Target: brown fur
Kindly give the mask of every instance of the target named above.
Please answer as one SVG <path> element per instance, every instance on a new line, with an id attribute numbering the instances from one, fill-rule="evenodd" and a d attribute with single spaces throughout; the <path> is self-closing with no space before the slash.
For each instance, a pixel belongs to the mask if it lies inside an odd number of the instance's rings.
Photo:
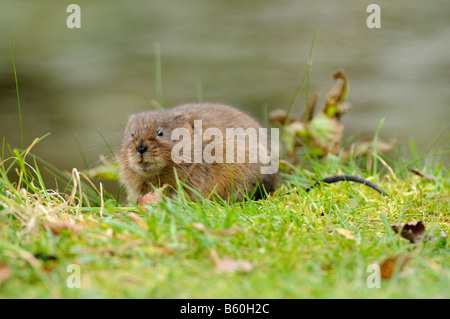
<path id="1" fill-rule="evenodd" d="M 202 120 L 202 134 L 208 128 L 219 128 L 225 139 L 226 133 L 225 128 L 254 128 L 258 131 L 261 126 L 258 122 L 248 115 L 230 106 L 219 104 L 207 103 L 203 104 L 187 104 L 168 110 L 149 111 L 132 115 L 129 120 L 124 136 L 120 153 L 120 164 L 121 178 L 133 200 L 166 184 L 169 184 L 167 195 L 172 196 L 177 188 L 175 172 L 180 180 L 204 196 L 208 196 L 213 193 L 228 201 L 232 192 L 237 200 L 242 200 L 244 193 L 251 195 L 259 184 L 269 193 L 275 190 L 278 174 L 264 175 L 260 173 L 261 163 L 249 163 L 248 158 L 249 149 L 259 147 L 254 143 L 246 143 L 246 158 L 245 163 L 226 163 L 225 154 L 225 146 L 223 146 L 223 163 L 178 163 L 174 163 L 171 157 L 172 147 L 180 141 L 171 141 L 172 131 L 176 128 L 186 128 L 191 134 L 191 159 L 194 160 L 194 148 L 193 144 L 194 128 L 194 120 Z M 254 196 L 259 199 L 264 192 L 257 191 Z M 156 135 L 158 130 L 163 130 L 163 136 Z M 202 150 L 207 144 L 211 141 L 203 141 Z M 186 189 L 188 194 L 195 198 L 195 194 Z M 138 147 L 143 147 L 142 154 L 138 151 Z"/>

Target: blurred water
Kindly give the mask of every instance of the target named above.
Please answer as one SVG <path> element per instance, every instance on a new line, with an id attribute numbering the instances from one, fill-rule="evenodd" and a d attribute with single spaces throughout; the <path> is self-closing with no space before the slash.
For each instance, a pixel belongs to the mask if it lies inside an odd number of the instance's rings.
<path id="1" fill-rule="evenodd" d="M 13 43 L 19 82 L 26 146 L 35 138 L 51 131 L 52 135 L 36 147 L 35 152 L 60 168 L 84 167 L 74 136 L 79 137 L 89 164 L 95 163 L 100 154 L 110 154 L 98 132 L 102 131 L 113 147 L 117 148 L 129 114 L 151 108 L 151 101 L 156 99 L 154 44 L 161 43 L 164 104 L 168 107 L 197 100 L 197 93 L 200 86 L 204 100 L 234 104 L 261 119 L 263 104 L 270 109 L 287 107 L 305 70 L 314 32 L 319 31 L 314 57 L 312 90 L 320 93 L 320 104 L 333 84 L 332 73 L 342 68 L 350 81 L 348 100 L 354 107 L 343 119 L 346 135 L 360 139 L 372 136 L 381 118 L 387 118 L 381 134 L 386 141 L 394 137 L 406 145 L 412 137 L 422 151 L 450 120 L 450 56 L 450 4 L 449 0 L 421 1 L 378 1 L 382 11 L 382 28 L 374 30 L 366 28 L 366 7 L 373 1 L 306 1 L 302 0 L 280 1 L 243 0 L 239 1 L 169 1 L 76 1 L 81 8 L 81 29 L 67 29 L 66 24 L 68 2 L 0 0 L 0 136 L 13 146 L 20 146 L 19 123 L 9 40 Z M 447 134 L 438 145 L 448 149 L 448 125 Z M 303 98 L 296 107 L 296 114 L 303 112 Z"/>

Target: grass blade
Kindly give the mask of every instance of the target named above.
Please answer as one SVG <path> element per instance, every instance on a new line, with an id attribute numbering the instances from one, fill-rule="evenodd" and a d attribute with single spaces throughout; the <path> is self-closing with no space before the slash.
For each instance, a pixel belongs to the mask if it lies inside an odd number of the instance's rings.
<path id="1" fill-rule="evenodd" d="M 373 142 L 373 174 L 374 176 L 377 175 L 377 166 L 378 160 L 377 147 L 377 143 L 380 130 L 384 123 L 385 119 L 383 117 L 380 122 L 375 133 L 374 139 Z"/>
<path id="2" fill-rule="evenodd" d="M 23 151 L 24 147 L 23 128 L 22 118 L 21 113 L 21 107 L 20 103 L 19 90 L 15 62 L 13 48 L 12 41 L 10 40 L 11 51 L 13 66 L 14 72 L 15 82 L 17 97 L 18 104 L 19 118 L 20 127 L 21 141 L 21 148 Z"/>
<path id="3" fill-rule="evenodd" d="M 163 99 L 162 80 L 162 71 L 161 58 L 161 54 L 160 43 L 156 43 L 154 48 L 155 60 L 155 67 L 156 87 L 157 101 L 161 107 L 164 107 Z"/>

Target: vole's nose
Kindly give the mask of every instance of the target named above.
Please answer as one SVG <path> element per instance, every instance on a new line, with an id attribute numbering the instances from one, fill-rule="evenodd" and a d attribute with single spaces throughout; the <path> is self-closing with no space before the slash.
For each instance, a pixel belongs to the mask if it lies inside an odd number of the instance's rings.
<path id="1" fill-rule="evenodd" d="M 139 145 L 136 149 L 138 153 L 139 152 L 140 154 L 144 154 L 148 149 L 147 147 L 143 145 Z"/>

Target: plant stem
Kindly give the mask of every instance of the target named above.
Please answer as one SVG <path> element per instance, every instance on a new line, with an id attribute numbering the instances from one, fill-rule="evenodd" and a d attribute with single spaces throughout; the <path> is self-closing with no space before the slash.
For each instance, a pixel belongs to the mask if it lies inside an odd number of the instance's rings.
<path id="1" fill-rule="evenodd" d="M 10 39 L 11 52 L 13 64 L 14 73 L 15 81 L 17 96 L 18 105 L 19 115 L 20 130 L 21 138 L 21 148 L 23 151 L 24 147 L 23 128 L 21 112 L 21 107 L 20 103 L 19 92 L 17 76 L 16 68 L 15 63 L 13 49 L 12 42 Z"/>

